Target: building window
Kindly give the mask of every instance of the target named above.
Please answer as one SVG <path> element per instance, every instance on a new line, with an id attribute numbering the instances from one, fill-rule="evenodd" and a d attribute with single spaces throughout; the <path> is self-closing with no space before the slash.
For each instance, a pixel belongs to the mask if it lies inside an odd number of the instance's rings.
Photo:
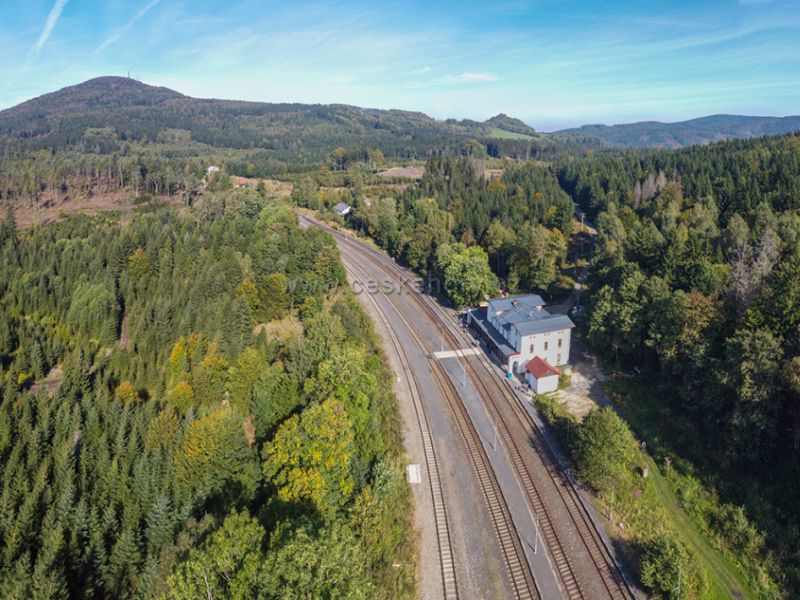
<path id="1" fill-rule="evenodd" d="M 561 356 L 560 352 L 557 356 L 557 364 L 560 365 L 561 363 Z"/>
<path id="2" fill-rule="evenodd" d="M 548 351 L 549 342 L 545 341 L 544 344 L 544 350 L 545 352 Z"/>
<path id="3" fill-rule="evenodd" d="M 534 346 L 535 345 L 531 344 L 529 349 L 529 353 L 533 354 L 534 350 Z"/>
<path id="4" fill-rule="evenodd" d="M 562 346 L 562 338 L 559 338 L 558 341 L 558 348 L 561 348 Z"/>

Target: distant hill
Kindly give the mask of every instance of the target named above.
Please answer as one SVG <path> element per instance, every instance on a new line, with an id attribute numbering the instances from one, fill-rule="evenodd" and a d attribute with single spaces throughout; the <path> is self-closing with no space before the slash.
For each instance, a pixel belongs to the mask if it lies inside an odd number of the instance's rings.
<path id="1" fill-rule="evenodd" d="M 536 133 L 535 129 L 518 119 L 509 116 L 503 113 L 501 113 L 485 121 L 484 124 L 505 131 L 525 135 L 533 135 Z"/>
<path id="2" fill-rule="evenodd" d="M 556 134 L 588 136 L 595 137 L 613 146 L 638 147 L 676 148 L 731 139 L 783 134 L 800 130 L 800 116 L 774 117 L 741 116 L 736 115 L 714 115 L 681 122 L 667 123 L 651 121 L 610 126 L 602 125 L 590 125 L 558 131 Z"/>
<path id="3" fill-rule="evenodd" d="M 378 148 L 393 156 L 421 156 L 450 147 L 455 152 L 471 138 L 501 138 L 535 131 L 520 121 L 501 114 L 483 123 L 472 121 L 439 121 L 420 112 L 370 109 L 338 104 L 326 105 L 282 104 L 192 98 L 166 88 L 150 86 L 132 79 L 117 77 L 100 77 L 41 96 L 0 112 L 0 146 L 6 140 L 30 149 L 64 147 L 79 143 L 89 130 L 112 131 L 118 140 L 137 142 L 157 140 L 166 135 L 218 147 L 241 149 L 263 149 L 272 152 L 277 159 L 317 160 L 336 147 L 368 146 Z"/>
<path id="4" fill-rule="evenodd" d="M 99 77 L 74 86 L 67 87 L 55 92 L 49 93 L 22 103 L 1 113 L 4 116 L 27 116 L 64 113 L 69 112 L 119 108 L 133 106 L 155 106 L 171 100 L 186 98 L 185 96 L 168 88 L 151 86 L 130 78 L 116 77 Z"/>
<path id="5" fill-rule="evenodd" d="M 191 98 L 168 88 L 151 86 L 126 77 L 100 77 L 35 98 L 0 112 L 0 151 L 7 147 L 25 150 L 72 148 L 106 153 L 121 150 L 124 143 L 180 143 L 182 149 L 191 145 L 195 152 L 205 151 L 204 146 L 258 152 L 258 161 L 273 160 L 280 164 L 319 163 L 336 147 L 380 149 L 388 157 L 417 158 L 470 151 L 470 139 L 481 140 L 491 156 L 548 159 L 565 153 L 577 155 L 592 149 L 623 147 L 650 147 L 673 148 L 734 138 L 751 137 L 800 130 L 800 117 L 754 117 L 718 115 L 677 123 L 645 122 L 612 126 L 590 125 L 544 135 L 520 120 L 501 113 L 485 121 L 447 119 L 443 121 L 415 111 L 370 109 L 340 104 L 267 103 Z"/>

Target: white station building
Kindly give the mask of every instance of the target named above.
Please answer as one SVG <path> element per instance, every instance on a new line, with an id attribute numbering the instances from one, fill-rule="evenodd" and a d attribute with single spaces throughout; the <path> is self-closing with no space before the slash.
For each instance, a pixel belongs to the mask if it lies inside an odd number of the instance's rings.
<path id="1" fill-rule="evenodd" d="M 491 299 L 487 306 L 469 311 L 469 321 L 488 344 L 508 373 L 525 375 L 528 380 L 537 373 L 550 378 L 560 373 L 556 367 L 569 363 L 571 334 L 574 323 L 565 315 L 549 313 L 544 307 L 544 302 L 540 296 L 534 294 L 523 296 Z M 537 385 L 532 382 L 531 387 L 536 391 Z M 529 365 L 534 358 L 538 359 L 535 364 Z M 545 387 L 550 387 L 550 380 Z"/>

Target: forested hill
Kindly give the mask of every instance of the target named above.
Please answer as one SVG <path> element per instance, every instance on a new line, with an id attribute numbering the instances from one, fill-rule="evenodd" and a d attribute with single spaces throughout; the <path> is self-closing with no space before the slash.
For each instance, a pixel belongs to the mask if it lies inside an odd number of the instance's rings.
<path id="1" fill-rule="evenodd" d="M 74 86 L 67 87 L 55 92 L 49 93 L 22 103 L 0 113 L 5 118 L 18 118 L 25 120 L 44 118 L 76 112 L 97 111 L 104 109 L 116 109 L 134 106 L 157 106 L 172 100 L 187 98 L 181 94 L 169 88 L 150 86 L 133 79 L 118 77 L 99 77 Z"/>
<path id="2" fill-rule="evenodd" d="M 411 158 L 470 153 L 469 140 L 479 139 L 491 155 L 529 158 L 540 153 L 564 151 L 581 154 L 588 148 L 639 147 L 675 148 L 730 139 L 772 135 L 800 130 L 800 115 L 782 118 L 717 115 L 676 123 L 646 122 L 617 125 L 588 125 L 544 135 L 522 121 L 501 113 L 483 122 L 466 119 L 438 121 L 421 112 L 371 109 L 341 104 L 268 103 L 192 98 L 167 88 L 151 86 L 126 77 L 99 77 L 25 102 L 0 112 L 0 153 L 8 153 L 10 149 L 25 150 L 83 147 L 101 137 L 105 148 L 123 143 L 196 142 L 213 147 L 265 152 L 272 161 L 310 164 L 322 162 L 337 147 L 378 149 L 388 157 Z"/>
<path id="3" fill-rule="evenodd" d="M 559 131 L 558 134 L 575 135 L 596 137 L 613 146 L 634 147 L 678 148 L 693 145 L 733 139 L 757 137 L 767 135 L 775 135 L 800 131 L 800 116 L 768 117 L 729 115 L 720 114 L 708 116 L 681 122 L 667 123 L 651 121 L 610 126 L 604 125 L 590 125 Z"/>
<path id="4" fill-rule="evenodd" d="M 0 560 L 0 598 L 63 599 L 93 598 L 183 600 L 191 598 L 413 598 L 414 565 L 409 488 L 405 485 L 400 425 L 388 370 L 367 316 L 347 288 L 334 240 L 319 230 L 301 230 L 291 209 L 248 189 L 205 194 L 201 204 L 181 213 L 155 203 L 142 207 L 127 226 L 108 216 L 77 216 L 24 233 L 16 231 L 12 212 L 0 224 Z"/>
<path id="5" fill-rule="evenodd" d="M 526 135 L 532 135 L 536 133 L 533 127 L 531 127 L 522 121 L 518 119 L 509 116 L 503 113 L 501 113 L 485 121 L 486 124 L 508 132 Z"/>
<path id="6" fill-rule="evenodd" d="M 588 341 L 609 360 L 641 371 L 641 387 L 635 404 L 638 410 L 651 401 L 658 421 L 654 444 L 666 455 L 675 452 L 711 473 L 722 496 L 744 507 L 759 531 L 748 530 L 745 519 L 721 515 L 709 520 L 729 551 L 739 553 L 748 571 L 763 564 L 789 589 L 784 597 L 798 597 L 800 582 L 797 553 L 800 543 L 798 455 L 800 435 L 800 175 L 800 134 L 741 140 L 671 151 L 631 152 L 620 158 L 576 161 L 560 170 L 558 178 L 571 197 L 596 218 L 597 231 L 585 332 Z"/>
<path id="7" fill-rule="evenodd" d="M 11 146 L 27 148 L 62 148 L 81 143 L 88 129 L 112 128 L 117 139 L 131 142 L 154 141 L 177 136 L 217 147 L 246 149 L 257 148 L 271 150 L 277 159 L 319 160 L 336 147 L 367 147 L 379 149 L 390 156 L 414 156 L 460 148 L 469 138 L 490 137 L 498 131 L 531 134 L 535 131 L 516 119 L 501 115 L 483 123 L 472 121 L 438 121 L 420 112 L 368 109 L 339 104 L 326 105 L 282 104 L 191 98 L 166 88 L 153 87 L 131 79 L 116 77 L 101 77 L 36 98 L 0 113 L 0 147 Z"/>

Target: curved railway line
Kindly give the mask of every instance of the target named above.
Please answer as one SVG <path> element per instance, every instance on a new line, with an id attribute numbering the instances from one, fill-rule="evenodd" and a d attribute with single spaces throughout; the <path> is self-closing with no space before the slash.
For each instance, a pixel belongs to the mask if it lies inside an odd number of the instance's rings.
<path id="1" fill-rule="evenodd" d="M 459 596 L 444 493 L 439 471 L 429 420 L 423 404 L 421 394 L 414 373 L 404 349 L 380 305 L 370 295 L 370 298 L 378 316 L 386 328 L 391 343 L 400 361 L 412 401 L 421 437 L 426 468 L 432 500 L 443 592 L 445 600 L 456 600 Z"/>
<path id="2" fill-rule="evenodd" d="M 613 599 L 628 599 L 636 597 L 577 492 L 574 481 L 562 468 L 533 419 L 520 405 L 520 401 L 508 385 L 500 381 L 484 357 L 463 356 L 462 361 L 483 400 L 505 448 L 530 507 L 537 519 L 537 525 L 566 598 L 596 598 L 598 593 Z M 323 227 L 349 248 L 398 278 L 400 283 L 412 290 L 415 303 L 426 314 L 432 325 L 454 349 L 474 343 L 456 324 L 452 323 L 430 297 L 420 293 L 411 283 L 406 272 L 385 255 L 326 225 L 310 220 L 314 225 Z M 583 551 L 575 551 L 564 532 L 554 521 L 553 511 L 568 515 L 569 528 L 580 541 Z M 512 431 L 523 431 L 534 452 L 524 452 Z M 539 474 L 538 481 L 548 481 L 555 494 L 540 493 L 535 483 L 535 474 Z M 585 562 L 587 556 L 591 564 Z"/>
<path id="3" fill-rule="evenodd" d="M 455 416 L 456 424 L 465 443 L 470 462 L 477 477 L 500 547 L 514 597 L 520 600 L 539 599 L 539 594 L 527 563 L 522 545 L 513 524 L 509 510 L 478 435 L 452 383 L 439 362 L 433 359 L 428 363 L 435 381 Z M 409 366 L 405 352 L 391 327 L 388 317 L 377 301 L 369 296 L 378 316 L 389 333 L 393 347 L 399 356 L 408 381 L 424 442 L 426 459 L 431 485 L 441 494 L 442 487 L 438 480 L 438 467 L 431 470 L 430 465 L 436 461 L 428 422 L 414 375 Z M 444 535 L 439 535 L 440 560 L 445 584 L 449 581 L 445 574 L 445 567 L 452 568 L 452 549 L 447 546 L 442 554 Z M 414 328 L 395 306 L 396 314 L 404 323 L 409 334 L 422 352 L 428 353 L 428 345 L 419 337 Z M 446 513 L 443 506 L 435 509 L 438 532 L 447 528 Z M 358 270 L 368 278 L 368 273 L 357 267 L 345 267 L 353 278 Z M 457 595 L 454 570 L 451 591 Z M 447 585 L 445 585 L 445 597 L 453 597 L 448 595 Z M 449 543 L 449 532 L 445 541 Z M 434 486 L 433 477 L 437 480 Z"/>

